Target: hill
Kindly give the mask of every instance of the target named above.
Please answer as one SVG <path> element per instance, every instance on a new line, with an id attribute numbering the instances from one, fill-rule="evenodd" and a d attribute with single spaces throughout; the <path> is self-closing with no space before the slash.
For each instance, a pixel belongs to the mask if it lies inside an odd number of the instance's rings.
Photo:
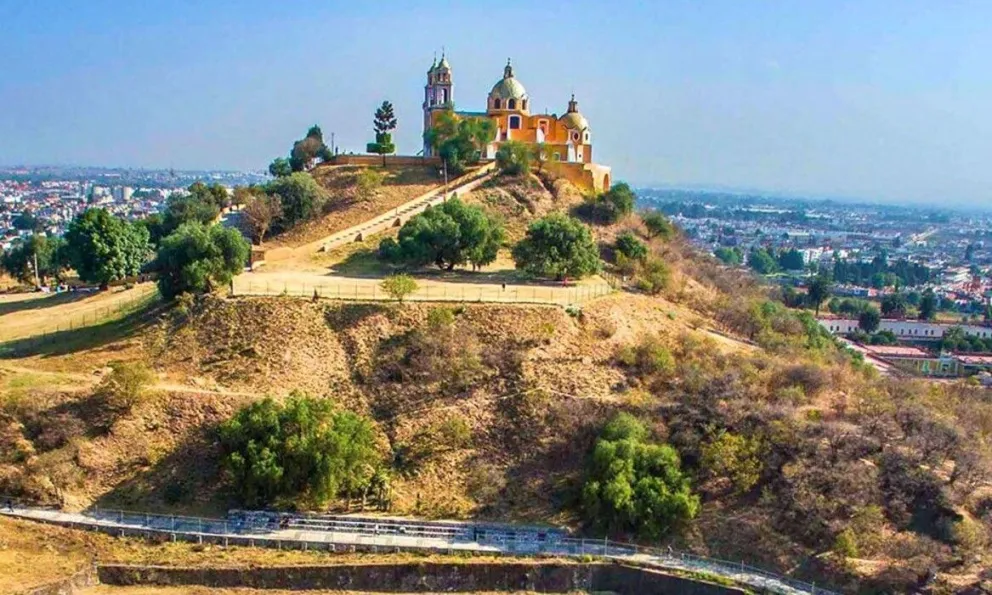
<path id="1" fill-rule="evenodd" d="M 588 454 L 606 421 L 624 411 L 646 422 L 654 438 L 675 448 L 703 503 L 698 519 L 665 535 L 663 542 L 704 554 L 786 570 L 849 590 L 907 591 L 931 565 L 949 593 L 980 581 L 992 520 L 988 440 L 992 437 L 992 406 L 982 389 L 962 384 L 932 385 L 881 379 L 836 345 L 807 314 L 786 309 L 750 277 L 723 268 L 678 237 L 650 239 L 639 217 L 631 216 L 593 230 L 608 261 L 617 234 L 632 230 L 666 266 L 671 279 L 657 296 L 621 281 L 621 291 L 568 308 L 518 304 L 376 303 L 273 297 L 207 297 L 144 313 L 129 324 L 109 325 L 92 338 L 85 328 L 52 343 L 20 344 L 0 363 L 3 397 L 0 418 L 0 489 L 78 508 L 96 503 L 140 509 L 216 513 L 237 503 L 220 470 L 215 430 L 240 407 L 267 394 L 281 397 L 298 389 L 374 419 L 377 441 L 391 463 L 392 514 L 553 522 L 585 531 L 578 504 Z M 531 178 L 498 178 L 465 198 L 501 214 L 513 239 L 536 217 L 557 210 L 575 210 L 584 197 L 561 183 Z M 155 394 L 128 412 L 108 418 L 93 391 L 113 361 L 151 363 L 155 373 Z M 351 254 L 322 254 L 307 265 L 325 271 Z M 452 283 L 470 283 L 494 271 L 452 273 Z M 57 317 L 61 303 L 37 309 L 38 316 Z M 337 511 L 359 503 L 336 500 Z"/>

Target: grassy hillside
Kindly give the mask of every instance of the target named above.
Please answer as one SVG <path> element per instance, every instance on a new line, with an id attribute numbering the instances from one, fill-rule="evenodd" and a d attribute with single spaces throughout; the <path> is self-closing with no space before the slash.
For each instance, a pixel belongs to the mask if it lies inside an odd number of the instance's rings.
<path id="1" fill-rule="evenodd" d="M 645 240 L 652 256 L 667 263 L 671 280 L 657 296 L 630 287 L 577 308 L 473 304 L 361 304 L 287 298 L 208 298 L 148 313 L 143 324 L 115 326 L 96 342 L 67 341 L 68 349 L 24 346 L 0 364 L 0 489 L 80 508 L 93 503 L 156 510 L 217 513 L 237 502 L 219 467 L 215 428 L 245 402 L 300 390 L 372 417 L 380 450 L 390 463 L 393 514 L 553 522 L 585 530 L 577 505 L 587 456 L 604 423 L 621 410 L 646 421 L 655 439 L 675 447 L 703 503 L 700 516 L 662 541 L 709 555 L 760 564 L 862 592 L 906 592 L 928 566 L 938 570 L 946 593 L 977 583 L 989 562 L 988 541 L 992 523 L 989 442 L 992 437 L 992 403 L 981 389 L 967 385 L 883 380 L 841 351 L 810 318 L 784 308 L 750 277 L 724 269 L 679 238 L 649 240 L 638 217 L 594 229 L 607 258 L 618 232 L 633 231 Z M 501 179 L 465 198 L 503 214 L 511 237 L 544 212 L 573 209 L 583 198 L 561 184 Z M 127 413 L 109 417 L 94 398 L 94 388 L 113 360 L 149 362 L 156 375 L 153 395 Z M 53 318 L 61 306 L 54 303 L 37 314 Z M 337 500 L 331 507 L 340 511 L 357 504 Z"/>

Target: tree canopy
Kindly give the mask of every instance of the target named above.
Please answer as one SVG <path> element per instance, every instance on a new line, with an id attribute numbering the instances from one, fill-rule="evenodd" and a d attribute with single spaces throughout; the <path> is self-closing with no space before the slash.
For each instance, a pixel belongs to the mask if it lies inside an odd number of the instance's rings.
<path id="1" fill-rule="evenodd" d="M 405 223 L 399 232 L 398 239 L 386 238 L 380 243 L 379 254 L 385 260 L 409 266 L 422 266 L 430 264 L 450 270 L 457 266 L 469 263 L 476 269 L 494 261 L 505 238 L 505 233 L 501 223 L 477 206 L 467 205 L 458 199 L 451 199 L 439 205 L 428 208 Z"/>
<path id="2" fill-rule="evenodd" d="M 467 165 L 477 163 L 485 146 L 496 137 L 496 125 L 490 118 L 458 117 L 451 108 L 440 111 L 432 126 L 424 134 L 425 141 L 446 163 L 449 171 L 459 172 Z"/>
<path id="3" fill-rule="evenodd" d="M 154 265 L 158 273 L 158 288 L 163 297 L 170 299 L 183 292 L 202 293 L 210 291 L 218 285 L 229 283 L 233 276 L 241 271 L 247 262 L 250 246 L 236 229 L 220 226 L 207 227 L 198 223 L 187 223 L 162 240 Z"/>
<path id="4" fill-rule="evenodd" d="M 248 404 L 222 425 L 219 432 L 224 464 L 243 504 L 251 507 L 304 505 L 318 507 L 341 494 L 357 494 L 367 487 L 381 464 L 372 423 L 369 419 L 349 411 L 336 410 L 330 401 L 294 393 L 283 404 L 269 398 Z"/>
<path id="5" fill-rule="evenodd" d="M 104 209 L 90 208 L 80 214 L 71 222 L 65 235 L 70 262 L 83 281 L 99 284 L 105 288 L 110 282 L 138 274 L 148 255 L 148 230 L 143 226 L 129 223 L 112 215 Z"/>
<path id="6" fill-rule="evenodd" d="M 645 426 L 630 415 L 621 412 L 605 426 L 596 442 L 587 467 L 581 500 L 584 517 L 591 525 L 606 531 L 633 531 L 644 537 L 656 539 L 680 523 L 695 517 L 700 507 L 699 497 L 693 494 L 688 477 L 683 474 L 678 453 L 671 446 L 650 443 Z"/>
<path id="7" fill-rule="evenodd" d="M 524 238 L 513 248 L 512 255 L 517 267 L 533 275 L 560 279 L 568 277 L 580 278 L 598 272 L 600 265 L 598 248 L 588 228 L 575 218 L 559 213 L 555 213 L 533 222 L 529 227 Z"/>
<path id="8" fill-rule="evenodd" d="M 630 231 L 625 231 L 617 236 L 614 246 L 616 251 L 621 254 L 630 259 L 637 260 L 644 260 L 648 253 L 647 246 Z"/>
<path id="9" fill-rule="evenodd" d="M 0 254 L 0 268 L 6 271 L 13 277 L 24 283 L 34 283 L 35 263 L 37 263 L 38 279 L 43 286 L 50 277 L 60 281 L 62 271 L 69 267 L 69 253 L 65 240 L 59 237 L 49 238 L 38 233 L 31 236 L 17 241 L 7 250 Z"/>
<path id="10" fill-rule="evenodd" d="M 384 156 L 394 153 L 396 149 L 392 139 L 392 131 L 397 127 L 397 121 L 392 104 L 388 101 L 384 101 L 376 110 L 374 116 L 373 124 L 375 135 L 375 142 L 368 144 L 366 149 L 368 153 L 378 154 L 383 156 L 383 166 L 386 162 Z"/>
<path id="11" fill-rule="evenodd" d="M 671 239 L 675 234 L 675 227 L 667 217 L 662 213 L 656 210 L 650 210 L 642 213 L 641 218 L 650 237 L 658 237 L 665 240 Z"/>
<path id="12" fill-rule="evenodd" d="M 496 153 L 496 163 L 499 171 L 505 174 L 513 176 L 520 175 L 529 172 L 534 155 L 535 148 L 530 145 L 519 141 L 510 140 L 502 143 Z"/>
<path id="13" fill-rule="evenodd" d="M 884 317 L 895 318 L 905 318 L 908 308 L 908 301 L 905 294 L 896 292 L 884 296 L 881 302 L 881 312 Z"/>
<path id="14" fill-rule="evenodd" d="M 280 229 L 287 230 L 302 222 L 314 217 L 319 212 L 326 199 L 326 194 L 309 173 L 303 172 L 295 172 L 290 175 L 276 178 L 264 186 L 265 193 L 271 196 L 278 196 L 281 206 L 281 215 L 276 222 Z"/>
<path id="15" fill-rule="evenodd" d="M 593 222 L 605 224 L 612 224 L 633 212 L 636 202 L 636 195 L 627 183 L 619 182 L 611 186 L 610 190 L 588 200 L 578 208 L 578 213 L 585 218 Z"/>
<path id="16" fill-rule="evenodd" d="M 824 301 L 830 297 L 832 290 L 832 284 L 827 276 L 818 275 L 809 283 L 807 294 L 807 302 L 814 307 L 817 317 Z"/>

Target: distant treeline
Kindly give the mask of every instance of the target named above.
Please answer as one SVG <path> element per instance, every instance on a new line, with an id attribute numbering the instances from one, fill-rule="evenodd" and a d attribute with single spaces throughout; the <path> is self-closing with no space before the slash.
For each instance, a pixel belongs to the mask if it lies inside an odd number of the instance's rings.
<path id="1" fill-rule="evenodd" d="M 870 261 L 854 260 L 834 260 L 832 267 L 831 274 L 835 283 L 869 286 L 879 289 L 892 286 L 909 287 L 924 285 L 933 280 L 933 273 L 930 268 L 922 264 L 911 262 L 905 259 L 900 259 L 890 263 L 884 254 L 880 254 Z"/>

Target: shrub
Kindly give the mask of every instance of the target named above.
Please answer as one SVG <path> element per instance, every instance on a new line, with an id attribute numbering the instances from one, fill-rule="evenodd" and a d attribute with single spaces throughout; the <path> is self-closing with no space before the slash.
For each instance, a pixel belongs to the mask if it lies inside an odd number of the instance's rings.
<path id="1" fill-rule="evenodd" d="M 846 528 L 838 533 L 835 539 L 833 550 L 837 555 L 847 558 L 854 558 L 858 556 L 858 551 L 857 540 L 854 531 L 850 528 Z"/>
<path id="2" fill-rule="evenodd" d="M 588 523 L 603 530 L 616 531 L 632 530 L 647 538 L 658 538 L 679 524 L 695 517 L 700 505 L 698 497 L 692 493 L 688 478 L 683 475 L 678 454 L 671 446 L 655 444 L 647 441 L 647 432 L 643 425 L 628 415 L 622 414 L 609 422 L 596 443 L 587 467 L 581 500 L 584 517 Z"/>
<path id="3" fill-rule="evenodd" d="M 671 353 L 658 337 L 645 334 L 636 345 L 623 347 L 618 349 L 616 358 L 620 364 L 629 369 L 639 376 L 644 377 L 659 375 L 670 375 L 675 370 L 675 362 Z"/>
<path id="4" fill-rule="evenodd" d="M 636 283 L 638 289 L 655 296 L 666 290 L 669 285 L 671 277 L 669 269 L 665 262 L 658 258 L 650 258 L 644 264 L 637 276 Z"/>
<path id="5" fill-rule="evenodd" d="M 391 297 L 402 303 L 405 297 L 417 291 L 418 285 L 415 279 L 409 275 L 403 274 L 386 276 L 380 284 L 383 290 L 387 292 Z"/>
<path id="6" fill-rule="evenodd" d="M 435 330 L 453 325 L 455 321 L 455 313 L 449 308 L 441 307 L 437 307 L 430 310 L 427 317 L 428 326 Z"/>
<path id="7" fill-rule="evenodd" d="M 763 446 L 758 438 L 735 434 L 722 430 L 702 447 L 702 467 L 714 476 L 728 477 L 738 494 L 748 492 L 757 484 L 763 469 Z"/>
<path id="8" fill-rule="evenodd" d="M 659 211 L 652 210 L 643 212 L 641 216 L 642 221 L 646 228 L 650 237 L 654 238 L 657 237 L 667 241 L 675 236 L 675 227 L 667 217 Z"/>
<path id="9" fill-rule="evenodd" d="M 553 277 L 559 280 L 568 277 L 579 278 L 598 272 L 600 266 L 598 249 L 588 228 L 576 219 L 556 213 L 533 222 L 527 230 L 525 238 L 514 247 L 512 253 L 517 268 L 537 276 Z"/>
<path id="10" fill-rule="evenodd" d="M 636 195 L 626 183 L 620 182 L 612 186 L 610 190 L 586 201 L 578 210 L 579 215 L 593 222 L 605 224 L 612 224 L 633 212 L 636 201 Z"/>
<path id="11" fill-rule="evenodd" d="M 648 251 L 646 245 L 640 240 L 629 230 L 618 235 L 615 241 L 615 249 L 617 253 L 633 260 L 644 260 L 647 256 Z"/>
<path id="12" fill-rule="evenodd" d="M 370 201 L 376 198 L 377 194 L 383 183 L 385 177 L 383 173 L 376 169 L 369 167 L 361 170 L 357 177 L 356 190 L 358 199 L 362 201 Z"/>
<path id="13" fill-rule="evenodd" d="M 269 398 L 246 405 L 220 427 L 219 435 L 224 464 L 243 504 L 253 507 L 274 505 L 285 506 L 299 503 L 320 506 L 340 494 L 355 495 L 368 488 L 380 461 L 372 423 L 369 419 L 349 411 L 335 410 L 331 402 L 294 393 L 282 405 Z"/>
<path id="14" fill-rule="evenodd" d="M 143 363 L 139 362 L 124 363 L 116 362 L 111 364 L 111 371 L 100 383 L 96 389 L 96 396 L 108 407 L 118 412 L 128 412 L 143 401 L 148 394 L 148 390 L 154 381 L 154 375 Z"/>
<path id="15" fill-rule="evenodd" d="M 497 151 L 495 158 L 498 169 L 503 173 L 509 175 L 520 175 L 529 171 L 533 157 L 533 150 L 531 146 L 523 142 L 510 140 L 502 143 Z"/>

